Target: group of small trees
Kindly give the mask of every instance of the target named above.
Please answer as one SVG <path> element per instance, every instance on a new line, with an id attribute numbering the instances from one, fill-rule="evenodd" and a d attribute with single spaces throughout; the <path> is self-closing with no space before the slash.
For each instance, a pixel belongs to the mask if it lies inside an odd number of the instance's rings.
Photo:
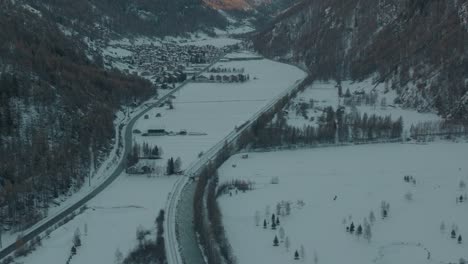
<path id="1" fill-rule="evenodd" d="M 368 222 L 367 217 L 366 219 L 365 217 L 364 222 L 362 225 L 360 224 L 356 227 L 353 222 L 348 226 L 346 228 L 346 232 L 349 232 L 350 234 L 354 234 L 359 237 L 363 236 L 369 243 L 373 235 L 372 234 L 371 223 Z"/>
<path id="2" fill-rule="evenodd" d="M 169 175 L 173 175 L 179 173 L 181 170 L 182 162 L 179 156 L 174 161 L 174 158 L 172 157 L 168 159 L 166 169 L 166 174 Z"/>
<path id="3" fill-rule="evenodd" d="M 141 226 L 138 227 L 136 233 L 136 237 L 138 241 L 138 245 L 124 258 L 122 252 L 118 249 L 116 249 L 115 256 L 115 264 L 144 264 L 148 263 L 163 264 L 167 263 L 165 248 L 164 238 L 163 236 L 164 232 L 165 210 L 160 210 L 158 215 L 155 220 L 156 230 L 156 235 L 155 239 L 146 239 L 152 233 L 148 230 L 146 230 Z"/>
<path id="4" fill-rule="evenodd" d="M 162 148 L 157 146 L 158 145 L 150 146 L 148 143 L 144 142 L 143 144 L 134 143 L 132 147 L 132 149 L 127 155 L 126 162 L 127 160 L 127 168 L 131 167 L 137 164 L 140 158 L 144 157 L 145 158 L 153 158 L 155 159 L 160 158 L 163 153 L 163 152 Z"/>
<path id="5" fill-rule="evenodd" d="M 376 221 L 375 213 L 371 210 L 368 217 L 364 219 L 362 224 L 357 224 L 357 226 L 355 225 L 353 221 L 351 221 L 351 216 L 348 217 L 351 222 L 349 226 L 346 226 L 346 232 L 349 232 L 350 234 L 354 234 L 359 237 L 363 237 L 369 242 L 371 241 L 372 237 L 372 227 Z M 347 221 L 345 217 L 345 219 L 343 219 L 343 224 L 346 224 Z"/>
<path id="6" fill-rule="evenodd" d="M 357 106 L 359 106 L 363 104 L 372 106 L 376 106 L 376 105 L 378 101 L 378 94 L 376 91 L 372 91 L 369 93 L 367 93 L 363 91 L 359 91 L 352 94 L 351 93 L 349 89 L 348 88 L 343 96 L 344 100 L 343 101 L 344 105 L 352 107 Z M 381 103 L 381 107 L 386 107 L 386 101 L 384 97 Z"/>
<path id="7" fill-rule="evenodd" d="M 426 141 L 429 138 L 437 137 L 435 136 L 450 138 L 458 136 L 468 135 L 468 120 L 443 120 L 441 121 L 431 121 L 421 122 L 411 126 L 410 131 L 410 135 L 413 139 Z"/>
<path id="8" fill-rule="evenodd" d="M 223 194 L 230 193 L 228 194 L 232 195 L 231 189 L 235 189 L 237 194 L 237 190 L 243 192 L 254 189 L 255 182 L 236 179 L 237 180 L 227 181 L 229 182 L 224 182 L 218 186 L 217 190 L 216 197 L 218 197 Z"/>
<path id="9" fill-rule="evenodd" d="M 460 235 L 458 235 L 458 239 L 457 237 L 457 235 L 455 229 L 452 229 L 451 234 L 451 238 L 453 239 L 457 239 L 457 241 L 458 241 L 459 244 L 463 243 L 462 242 L 462 236 Z"/>

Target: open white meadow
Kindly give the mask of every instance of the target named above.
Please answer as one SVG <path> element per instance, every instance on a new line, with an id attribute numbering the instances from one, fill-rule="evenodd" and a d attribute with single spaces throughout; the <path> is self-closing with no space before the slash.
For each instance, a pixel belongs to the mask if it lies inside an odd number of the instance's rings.
<path id="1" fill-rule="evenodd" d="M 219 170 L 220 183 L 237 179 L 255 182 L 255 189 L 244 193 L 231 191 L 232 196 L 224 194 L 219 199 L 227 235 L 240 264 L 257 263 L 281 264 L 288 263 L 382 263 L 458 263 L 460 258 L 468 259 L 468 206 L 466 185 L 460 182 L 468 183 L 468 143 L 439 142 L 426 145 L 408 144 L 385 144 L 322 148 L 264 153 L 249 153 L 248 159 L 242 159 L 242 154 L 231 157 Z M 276 204 L 282 202 L 279 227 L 271 230 L 271 214 L 277 214 Z M 364 233 L 357 236 L 357 227 L 368 221 L 370 228 L 370 241 L 366 239 Z M 283 229 L 290 242 L 289 252 L 285 246 L 285 238 L 281 239 L 279 228 Z M 381 206 L 382 200 L 389 204 L 387 217 L 383 218 Z M 353 234 L 345 230 L 352 222 L 356 226 Z M 275 234 L 280 241 L 279 246 L 272 246 Z M 291 210 L 288 216 L 284 205 L 289 202 Z M 297 249 L 301 259 L 294 261 L 294 253 Z M 372 210 L 376 218 L 373 223 L 369 216 Z M 279 184 L 271 184 L 271 180 L 277 176 Z M 412 176 L 410 182 L 404 182 L 404 176 Z M 259 216 L 259 227 L 255 219 L 256 211 Z M 263 228 L 264 219 L 268 222 L 267 229 Z M 452 229 L 456 234 L 456 239 L 451 238 Z M 304 259 L 301 253 L 301 244 L 304 249 Z M 456 202 L 461 195 L 464 202 Z M 462 238 L 461 244 L 457 241 L 459 234 Z"/>
<path id="2" fill-rule="evenodd" d="M 409 132 L 411 125 L 415 125 L 422 122 L 435 121 L 440 121 L 441 119 L 436 113 L 420 112 L 413 109 L 405 108 L 394 102 L 397 95 L 395 91 L 390 89 L 386 89 L 385 84 L 380 84 L 376 86 L 371 78 L 360 82 L 342 81 L 342 92 L 345 96 L 347 89 L 352 96 L 356 93 L 364 93 L 368 96 L 372 91 L 375 92 L 375 104 L 371 105 L 366 103 L 364 99 L 359 103 L 356 104 L 356 110 L 362 114 L 367 113 L 369 116 L 373 114 L 383 117 L 391 114 L 392 120 L 397 120 L 399 117 L 403 117 L 404 132 Z M 326 107 L 331 106 L 335 110 L 340 106 L 344 106 L 347 113 L 352 112 L 352 107 L 344 104 L 346 99 L 338 96 L 338 89 L 335 81 L 325 82 L 316 81 L 300 94 L 292 101 L 291 106 L 288 110 L 288 124 L 296 127 L 301 128 L 305 125 L 316 126 L 318 119 L 322 114 L 322 110 Z M 305 104 L 308 106 L 306 112 L 307 120 L 299 109 L 301 104 Z"/>

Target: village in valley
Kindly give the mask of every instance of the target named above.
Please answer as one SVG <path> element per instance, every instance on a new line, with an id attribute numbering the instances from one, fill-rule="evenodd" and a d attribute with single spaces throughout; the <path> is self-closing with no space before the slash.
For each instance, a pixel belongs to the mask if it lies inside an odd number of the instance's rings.
<path id="1" fill-rule="evenodd" d="M 186 44 L 182 45 L 178 43 L 154 41 L 147 43 L 134 44 L 122 41 L 115 43 L 107 47 L 104 53 L 104 60 L 107 67 L 115 67 L 131 74 L 136 74 L 144 78 L 149 80 L 154 84 L 156 89 L 171 89 L 175 88 L 177 83 L 182 83 L 187 80 L 202 82 L 206 81 L 219 82 L 242 82 L 248 80 L 248 75 L 243 74 L 244 69 L 212 68 L 209 72 L 213 74 L 207 76 L 206 74 L 198 76 L 198 73 L 214 62 L 219 60 L 227 62 L 233 60 L 228 58 L 221 59 L 225 54 L 239 49 L 241 45 L 237 44 L 222 47 L 218 47 L 211 45 L 198 45 Z"/>

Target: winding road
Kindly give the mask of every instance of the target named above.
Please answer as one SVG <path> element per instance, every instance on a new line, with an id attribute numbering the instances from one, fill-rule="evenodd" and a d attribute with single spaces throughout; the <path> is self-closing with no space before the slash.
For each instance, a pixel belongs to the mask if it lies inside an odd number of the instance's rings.
<path id="1" fill-rule="evenodd" d="M 76 202 L 63 209 L 53 216 L 49 216 L 47 220 L 41 220 L 42 222 L 30 230 L 26 231 L 23 235 L 24 244 L 48 229 L 52 227 L 66 217 L 79 209 L 109 186 L 119 175 L 121 175 L 125 168 L 125 158 L 126 156 L 132 148 L 132 134 L 133 128 L 137 120 L 140 118 L 153 108 L 165 102 L 168 98 L 181 89 L 190 82 L 190 80 L 186 80 L 177 87 L 171 90 L 170 92 L 163 96 L 136 115 L 129 121 L 125 128 L 123 136 L 124 141 L 123 144 L 123 152 L 115 169 L 111 175 L 99 185 L 82 198 Z M 15 242 L 11 242 L 10 244 L 4 244 L 4 248 L 0 249 L 0 260 L 6 257 L 14 252 L 16 248 Z M 221 55 L 219 58 L 196 74 L 198 76 L 220 60 L 224 55 Z M 116 133 L 116 137 L 118 137 L 120 133 Z"/>

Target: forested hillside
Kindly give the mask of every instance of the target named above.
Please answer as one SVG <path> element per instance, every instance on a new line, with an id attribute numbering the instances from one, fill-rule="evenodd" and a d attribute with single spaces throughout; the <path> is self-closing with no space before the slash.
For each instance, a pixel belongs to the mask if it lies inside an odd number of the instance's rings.
<path id="1" fill-rule="evenodd" d="M 328 1 L 316 0 L 305 0 L 281 13 L 269 27 L 258 34 L 254 40 L 255 47 L 267 56 L 280 58 L 305 66 L 315 78 L 342 80 L 346 79 L 359 80 L 374 77 L 377 82 L 385 82 L 389 87 L 394 89 L 399 93 L 398 103 L 424 111 L 435 110 L 444 116 L 452 118 L 468 118 L 468 5 L 467 1 L 453 0 L 446 1 L 436 0 L 427 1 L 423 0 L 332 0 Z"/>
<path id="2" fill-rule="evenodd" d="M 24 9 L 3 1 L 0 10 L 0 224 L 9 222 L 25 227 L 47 212 L 38 208 L 46 208 L 51 200 L 71 190 L 79 188 L 88 174 L 92 156 L 97 160 L 105 153 L 114 135 L 114 114 L 122 105 L 140 101 L 156 92 L 149 82 L 113 71 L 106 71 L 98 64 L 87 58 L 80 42 L 67 39 L 54 23 Z"/>
<path id="3" fill-rule="evenodd" d="M 44 18 L 57 23 L 66 30 L 70 30 L 93 37 L 103 38 L 113 34 L 122 34 L 126 36 L 135 36 L 139 35 L 160 36 L 181 34 L 201 30 L 208 30 L 215 26 L 221 28 L 226 27 L 226 19 L 216 11 L 206 6 L 202 0 L 89 0 L 85 1 L 65 0 L 16 0 L 17 4 L 24 3 L 41 12 Z"/>

